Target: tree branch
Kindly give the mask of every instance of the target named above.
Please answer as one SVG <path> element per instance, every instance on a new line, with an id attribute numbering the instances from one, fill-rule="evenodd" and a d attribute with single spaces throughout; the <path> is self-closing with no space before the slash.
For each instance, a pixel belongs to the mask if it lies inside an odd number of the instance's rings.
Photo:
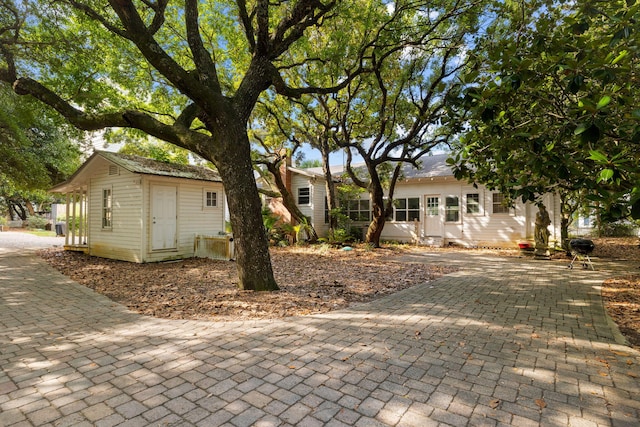
<path id="1" fill-rule="evenodd" d="M 240 20 L 243 26 L 246 38 L 249 44 L 250 52 L 255 53 L 256 44 L 255 35 L 253 29 L 252 22 L 251 24 L 252 19 L 248 13 L 246 7 L 246 0 L 236 0 L 236 4 L 238 8 Z"/>
<path id="2" fill-rule="evenodd" d="M 317 24 L 336 4 L 335 0 L 323 5 L 321 1 L 315 0 L 299 0 L 295 5 L 289 17 L 281 21 L 271 41 L 272 48 L 270 52 L 270 59 L 275 59 L 287 51 L 292 44 L 301 37 L 306 29 Z"/>
<path id="3" fill-rule="evenodd" d="M 155 40 L 152 35 L 146 27 L 131 0 L 109 0 L 110 4 L 120 19 L 127 33 L 127 38 L 133 42 L 141 53 L 151 64 L 155 68 L 182 92 L 186 94 L 208 111 L 215 111 L 220 100 L 217 94 L 184 69 L 171 57 L 164 50 Z"/>
<path id="4" fill-rule="evenodd" d="M 221 91 L 215 64 L 209 53 L 205 48 L 199 31 L 198 18 L 199 14 L 198 10 L 199 0 L 185 0 L 185 22 L 187 34 L 187 38 L 199 76 L 200 81 L 206 86 L 211 86 L 216 93 Z"/>
<path id="5" fill-rule="evenodd" d="M 255 47 L 255 55 L 267 58 L 269 55 L 269 0 L 257 0 L 256 10 L 257 30 L 257 39 Z"/>

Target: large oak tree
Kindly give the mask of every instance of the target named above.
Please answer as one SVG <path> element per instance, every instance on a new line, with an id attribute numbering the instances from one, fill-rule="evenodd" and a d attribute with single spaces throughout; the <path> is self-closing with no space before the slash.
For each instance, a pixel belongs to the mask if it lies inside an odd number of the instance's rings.
<path id="1" fill-rule="evenodd" d="M 401 178 L 401 170 L 408 164 L 418 165 L 418 159 L 436 146 L 445 144 L 455 132 L 457 121 L 452 122 L 448 104 L 450 91 L 456 88 L 456 77 L 468 59 L 467 51 L 480 23 L 489 19 L 485 12 L 488 2 L 483 0 L 466 0 L 456 1 L 436 0 L 427 2 L 393 3 L 387 9 L 388 23 L 379 31 L 375 48 L 371 52 L 370 61 L 374 72 L 358 75 L 343 89 L 334 93 L 304 95 L 291 110 L 272 108 L 264 104 L 282 132 L 295 145 L 304 142 L 321 151 L 326 182 L 330 185 L 332 178 L 329 166 L 329 154 L 338 148 L 346 152 L 346 169 L 351 182 L 368 193 L 371 201 L 372 218 L 364 240 L 378 248 L 386 219 L 393 211 L 394 184 Z M 334 209 L 334 189 L 327 185 L 329 213 Z M 353 153 L 365 163 L 363 167 L 352 167 Z M 296 76 L 300 80 L 308 79 L 309 75 Z"/>
<path id="2" fill-rule="evenodd" d="M 386 10 L 384 2 L 344 2 L 314 0 L 276 1 L 261 0 L 209 1 L 62 0 L 54 2 L 0 0 L 0 81 L 10 84 L 18 95 L 30 95 L 51 106 L 78 128 L 91 131 L 108 128 L 133 129 L 187 149 L 212 162 L 221 175 L 226 191 L 231 222 L 237 245 L 237 261 L 240 288 L 260 290 L 277 289 L 271 266 L 267 240 L 260 213 L 261 208 L 252 168 L 247 126 L 259 97 L 267 92 L 274 96 L 298 97 L 306 93 L 328 93 L 345 86 L 353 76 L 369 68 L 368 53 L 375 48 L 377 29 L 385 23 L 372 20 L 370 10 Z M 336 77 L 331 87 L 311 81 L 304 83 L 289 78 L 292 70 L 301 73 L 320 67 Z M 344 34 L 357 43 L 344 43 Z"/>

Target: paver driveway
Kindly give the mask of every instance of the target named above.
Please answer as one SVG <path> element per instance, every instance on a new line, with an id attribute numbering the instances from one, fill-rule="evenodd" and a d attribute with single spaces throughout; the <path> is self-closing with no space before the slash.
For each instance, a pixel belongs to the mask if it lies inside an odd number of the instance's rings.
<path id="1" fill-rule="evenodd" d="M 640 426 L 640 353 L 616 342 L 616 335 L 605 317 L 599 294 L 599 284 L 611 272 L 568 270 L 566 264 L 451 253 L 416 254 L 405 261 L 459 264 L 461 270 L 432 283 L 418 286 L 374 302 L 327 314 L 281 320 L 222 323 L 155 319 L 138 315 L 56 273 L 29 252 L 0 250 L 0 425 L 120 426 L 287 426 L 427 426 L 434 425 L 471 426 Z"/>

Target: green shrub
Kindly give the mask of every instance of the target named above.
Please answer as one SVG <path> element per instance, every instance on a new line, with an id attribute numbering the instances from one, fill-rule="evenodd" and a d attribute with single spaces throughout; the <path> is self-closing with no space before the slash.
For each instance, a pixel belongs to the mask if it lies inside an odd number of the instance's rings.
<path id="1" fill-rule="evenodd" d="M 28 228 L 33 229 L 45 229 L 45 228 L 48 223 L 49 222 L 47 218 L 37 215 L 33 216 L 29 216 L 27 220 L 28 224 Z"/>
<path id="2" fill-rule="evenodd" d="M 638 225 L 634 223 L 628 222 L 616 222 L 614 223 L 608 223 L 603 225 L 602 229 L 602 233 L 604 237 L 634 237 L 638 235 Z"/>

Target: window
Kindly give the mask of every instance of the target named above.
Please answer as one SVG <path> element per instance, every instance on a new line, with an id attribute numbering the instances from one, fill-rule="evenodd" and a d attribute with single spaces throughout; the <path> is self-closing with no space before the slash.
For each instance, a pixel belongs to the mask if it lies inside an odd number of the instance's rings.
<path id="1" fill-rule="evenodd" d="M 509 213 L 509 208 L 506 204 L 506 200 L 503 193 L 493 193 L 493 198 L 492 202 L 493 208 L 492 212 L 495 214 L 500 213 Z"/>
<path id="2" fill-rule="evenodd" d="M 396 199 L 394 204 L 395 218 L 394 216 L 395 221 L 410 221 L 419 220 L 420 216 L 420 198 L 399 198 L 401 199 Z"/>
<path id="3" fill-rule="evenodd" d="M 426 215 L 429 217 L 435 217 L 439 216 L 439 197 L 435 196 L 429 196 L 431 197 L 427 197 L 426 206 Z"/>
<path id="4" fill-rule="evenodd" d="M 103 189 L 102 194 L 102 228 L 112 228 L 112 191 L 109 187 L 109 189 Z"/>
<path id="5" fill-rule="evenodd" d="M 310 205 L 310 188 L 308 187 L 301 187 L 303 188 L 298 188 L 298 205 Z"/>
<path id="6" fill-rule="evenodd" d="M 205 191 L 205 201 L 204 206 L 207 207 L 217 207 L 217 193 L 212 191 Z"/>
<path id="7" fill-rule="evenodd" d="M 480 212 L 480 201 L 479 194 L 477 193 L 471 193 L 466 195 L 466 210 L 467 214 L 479 214 Z"/>
<path id="8" fill-rule="evenodd" d="M 458 196 L 449 196 L 445 198 L 445 222 L 459 222 L 459 213 L 460 209 Z"/>
<path id="9" fill-rule="evenodd" d="M 346 207 L 346 213 L 349 218 L 354 221 L 370 221 L 371 215 L 369 201 L 365 199 L 361 200 L 351 200 L 347 202 Z"/>

